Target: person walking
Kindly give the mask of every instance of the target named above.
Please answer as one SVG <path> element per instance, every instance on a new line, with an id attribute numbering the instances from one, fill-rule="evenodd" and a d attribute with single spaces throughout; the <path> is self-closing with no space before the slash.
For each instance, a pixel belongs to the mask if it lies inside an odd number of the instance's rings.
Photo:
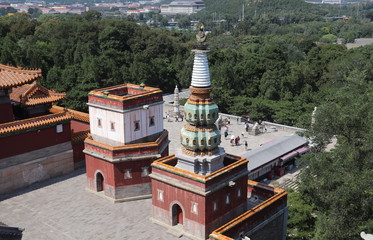
<path id="1" fill-rule="evenodd" d="M 245 150 L 249 149 L 248 148 L 248 144 L 246 140 L 244 146 L 245 144 Z"/>
<path id="2" fill-rule="evenodd" d="M 225 140 L 228 136 L 228 132 L 226 131 L 224 131 L 224 134 Z"/>
<path id="3" fill-rule="evenodd" d="M 233 134 L 230 139 L 230 142 L 233 147 L 235 142 L 235 137 Z"/>
<path id="4" fill-rule="evenodd" d="M 238 146 L 239 144 L 240 138 L 238 135 L 235 139 L 235 145 Z"/>

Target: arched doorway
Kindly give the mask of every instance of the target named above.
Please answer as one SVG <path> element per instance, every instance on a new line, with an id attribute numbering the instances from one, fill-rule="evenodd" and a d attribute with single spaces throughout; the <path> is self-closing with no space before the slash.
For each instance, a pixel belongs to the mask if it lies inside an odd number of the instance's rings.
<path id="1" fill-rule="evenodd" d="M 182 209 L 178 204 L 174 204 L 172 207 L 172 226 L 178 225 L 178 224 L 182 225 L 183 223 L 183 213 Z"/>
<path id="2" fill-rule="evenodd" d="M 104 179 L 103 175 L 99 172 L 97 172 L 96 175 L 96 191 L 99 192 L 104 190 Z"/>

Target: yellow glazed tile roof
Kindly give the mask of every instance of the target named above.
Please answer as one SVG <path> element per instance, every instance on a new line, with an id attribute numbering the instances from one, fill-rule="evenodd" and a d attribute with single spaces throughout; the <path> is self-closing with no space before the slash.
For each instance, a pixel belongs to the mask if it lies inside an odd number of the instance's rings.
<path id="1" fill-rule="evenodd" d="M 89 114 L 87 113 L 82 112 L 65 108 L 55 105 L 54 105 L 48 110 L 52 113 L 67 113 L 72 119 L 84 122 L 89 123 Z"/>
<path id="2" fill-rule="evenodd" d="M 0 64 L 0 89 L 5 89 L 14 87 L 22 85 L 28 83 L 32 82 L 37 79 L 42 77 L 40 69 L 24 69 L 20 67 L 13 67 L 5 65 Z"/>
<path id="3" fill-rule="evenodd" d="M 57 93 L 42 86 L 36 81 L 31 84 L 25 84 L 21 86 L 15 88 L 14 87 L 12 93 L 10 95 L 10 99 L 15 102 L 19 102 L 23 105 L 28 106 L 38 105 L 39 104 L 55 102 L 62 99 L 66 97 L 66 93 Z"/>
<path id="4" fill-rule="evenodd" d="M 100 89 L 94 90 L 90 92 L 89 91 L 89 95 L 99 97 L 106 97 L 110 99 L 121 101 L 123 101 L 135 99 L 142 97 L 148 96 L 154 94 L 163 93 L 161 92 L 163 91 L 158 88 L 150 87 L 146 86 L 142 87 L 138 85 L 127 83 L 126 84 L 118 85 Z M 142 93 L 139 93 L 131 95 L 130 95 L 121 96 L 113 94 L 110 93 L 114 91 L 123 88 L 133 88 L 142 91 Z"/>
<path id="5" fill-rule="evenodd" d="M 245 158 L 229 154 L 226 155 L 235 160 L 235 162 L 205 176 L 201 175 L 181 169 L 167 164 L 167 162 L 169 162 L 176 159 L 175 155 L 170 155 L 157 160 L 152 163 L 152 166 L 157 168 L 181 175 L 186 177 L 192 179 L 202 182 L 206 182 L 211 180 L 225 173 L 230 171 L 235 168 L 243 164 L 250 162 Z"/>
<path id="6" fill-rule="evenodd" d="M 83 142 L 88 136 L 90 132 L 90 130 L 84 130 L 86 131 L 74 132 L 73 132 L 71 137 L 72 143 L 76 143 Z"/>
<path id="7" fill-rule="evenodd" d="M 71 117 L 63 113 L 56 113 L 58 114 L 53 114 L 22 120 L 6 123 L 0 124 L 0 135 L 19 131 L 26 130 L 51 124 L 53 124 L 65 121 L 71 119 Z"/>

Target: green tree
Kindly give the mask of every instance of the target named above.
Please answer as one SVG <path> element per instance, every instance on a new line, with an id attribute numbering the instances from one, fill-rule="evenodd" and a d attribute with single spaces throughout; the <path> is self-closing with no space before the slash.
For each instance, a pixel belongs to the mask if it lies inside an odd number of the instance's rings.
<path id="1" fill-rule="evenodd" d="M 301 194 L 295 191 L 289 191 L 288 196 L 289 215 L 288 216 L 288 226 L 287 236 L 289 240 L 305 240 L 310 239 L 314 236 L 315 220 L 315 216 L 314 214 L 315 210 L 313 206 L 309 204 L 303 199 Z"/>
<path id="2" fill-rule="evenodd" d="M 345 83 L 336 85 L 332 96 L 329 101 L 321 105 L 316 113 L 316 121 L 313 126 L 312 135 L 313 142 L 317 144 L 325 144 L 334 134 L 337 138 L 338 142 L 335 148 L 330 152 L 317 152 L 304 156 L 304 161 L 310 165 L 301 173 L 300 191 L 303 199 L 315 207 L 316 220 L 315 225 L 315 239 L 360 239 L 359 235 L 361 231 L 372 232 L 373 228 L 372 220 L 373 212 L 373 191 L 372 184 L 373 160 L 372 156 L 373 150 L 373 130 L 372 126 L 373 112 L 372 108 L 373 100 L 373 86 L 371 81 L 367 81 L 364 73 L 356 72 L 347 78 Z"/>

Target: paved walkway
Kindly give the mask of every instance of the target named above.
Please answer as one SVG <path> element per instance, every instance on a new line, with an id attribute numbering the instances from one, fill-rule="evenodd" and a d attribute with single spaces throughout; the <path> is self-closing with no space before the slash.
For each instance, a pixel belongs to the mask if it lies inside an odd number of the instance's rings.
<path id="1" fill-rule="evenodd" d="M 292 130 L 285 131 L 276 129 L 276 131 L 272 128 L 267 128 L 267 132 L 260 134 L 256 136 L 250 135 L 245 132 L 245 125 L 242 123 L 237 123 L 236 119 L 231 119 L 231 123 L 228 128 L 229 132 L 227 139 L 224 138 L 224 134 L 223 130 L 221 131 L 222 137 L 222 142 L 221 147 L 223 147 L 227 153 L 238 155 L 242 155 L 248 151 L 254 149 L 258 147 L 263 143 L 265 143 L 274 139 L 277 139 L 281 137 L 290 135 L 296 132 Z M 164 123 L 164 128 L 169 131 L 170 149 L 170 154 L 176 153 L 180 148 L 180 131 L 183 126 L 187 123 L 185 120 L 182 122 L 176 122 L 173 117 L 169 123 L 165 118 Z M 230 138 L 232 135 L 236 136 L 240 135 L 240 144 L 237 146 L 231 146 L 230 142 Z M 248 145 L 248 150 L 245 149 L 244 141 L 247 141 Z M 245 134 L 242 136 L 242 132 Z"/>

